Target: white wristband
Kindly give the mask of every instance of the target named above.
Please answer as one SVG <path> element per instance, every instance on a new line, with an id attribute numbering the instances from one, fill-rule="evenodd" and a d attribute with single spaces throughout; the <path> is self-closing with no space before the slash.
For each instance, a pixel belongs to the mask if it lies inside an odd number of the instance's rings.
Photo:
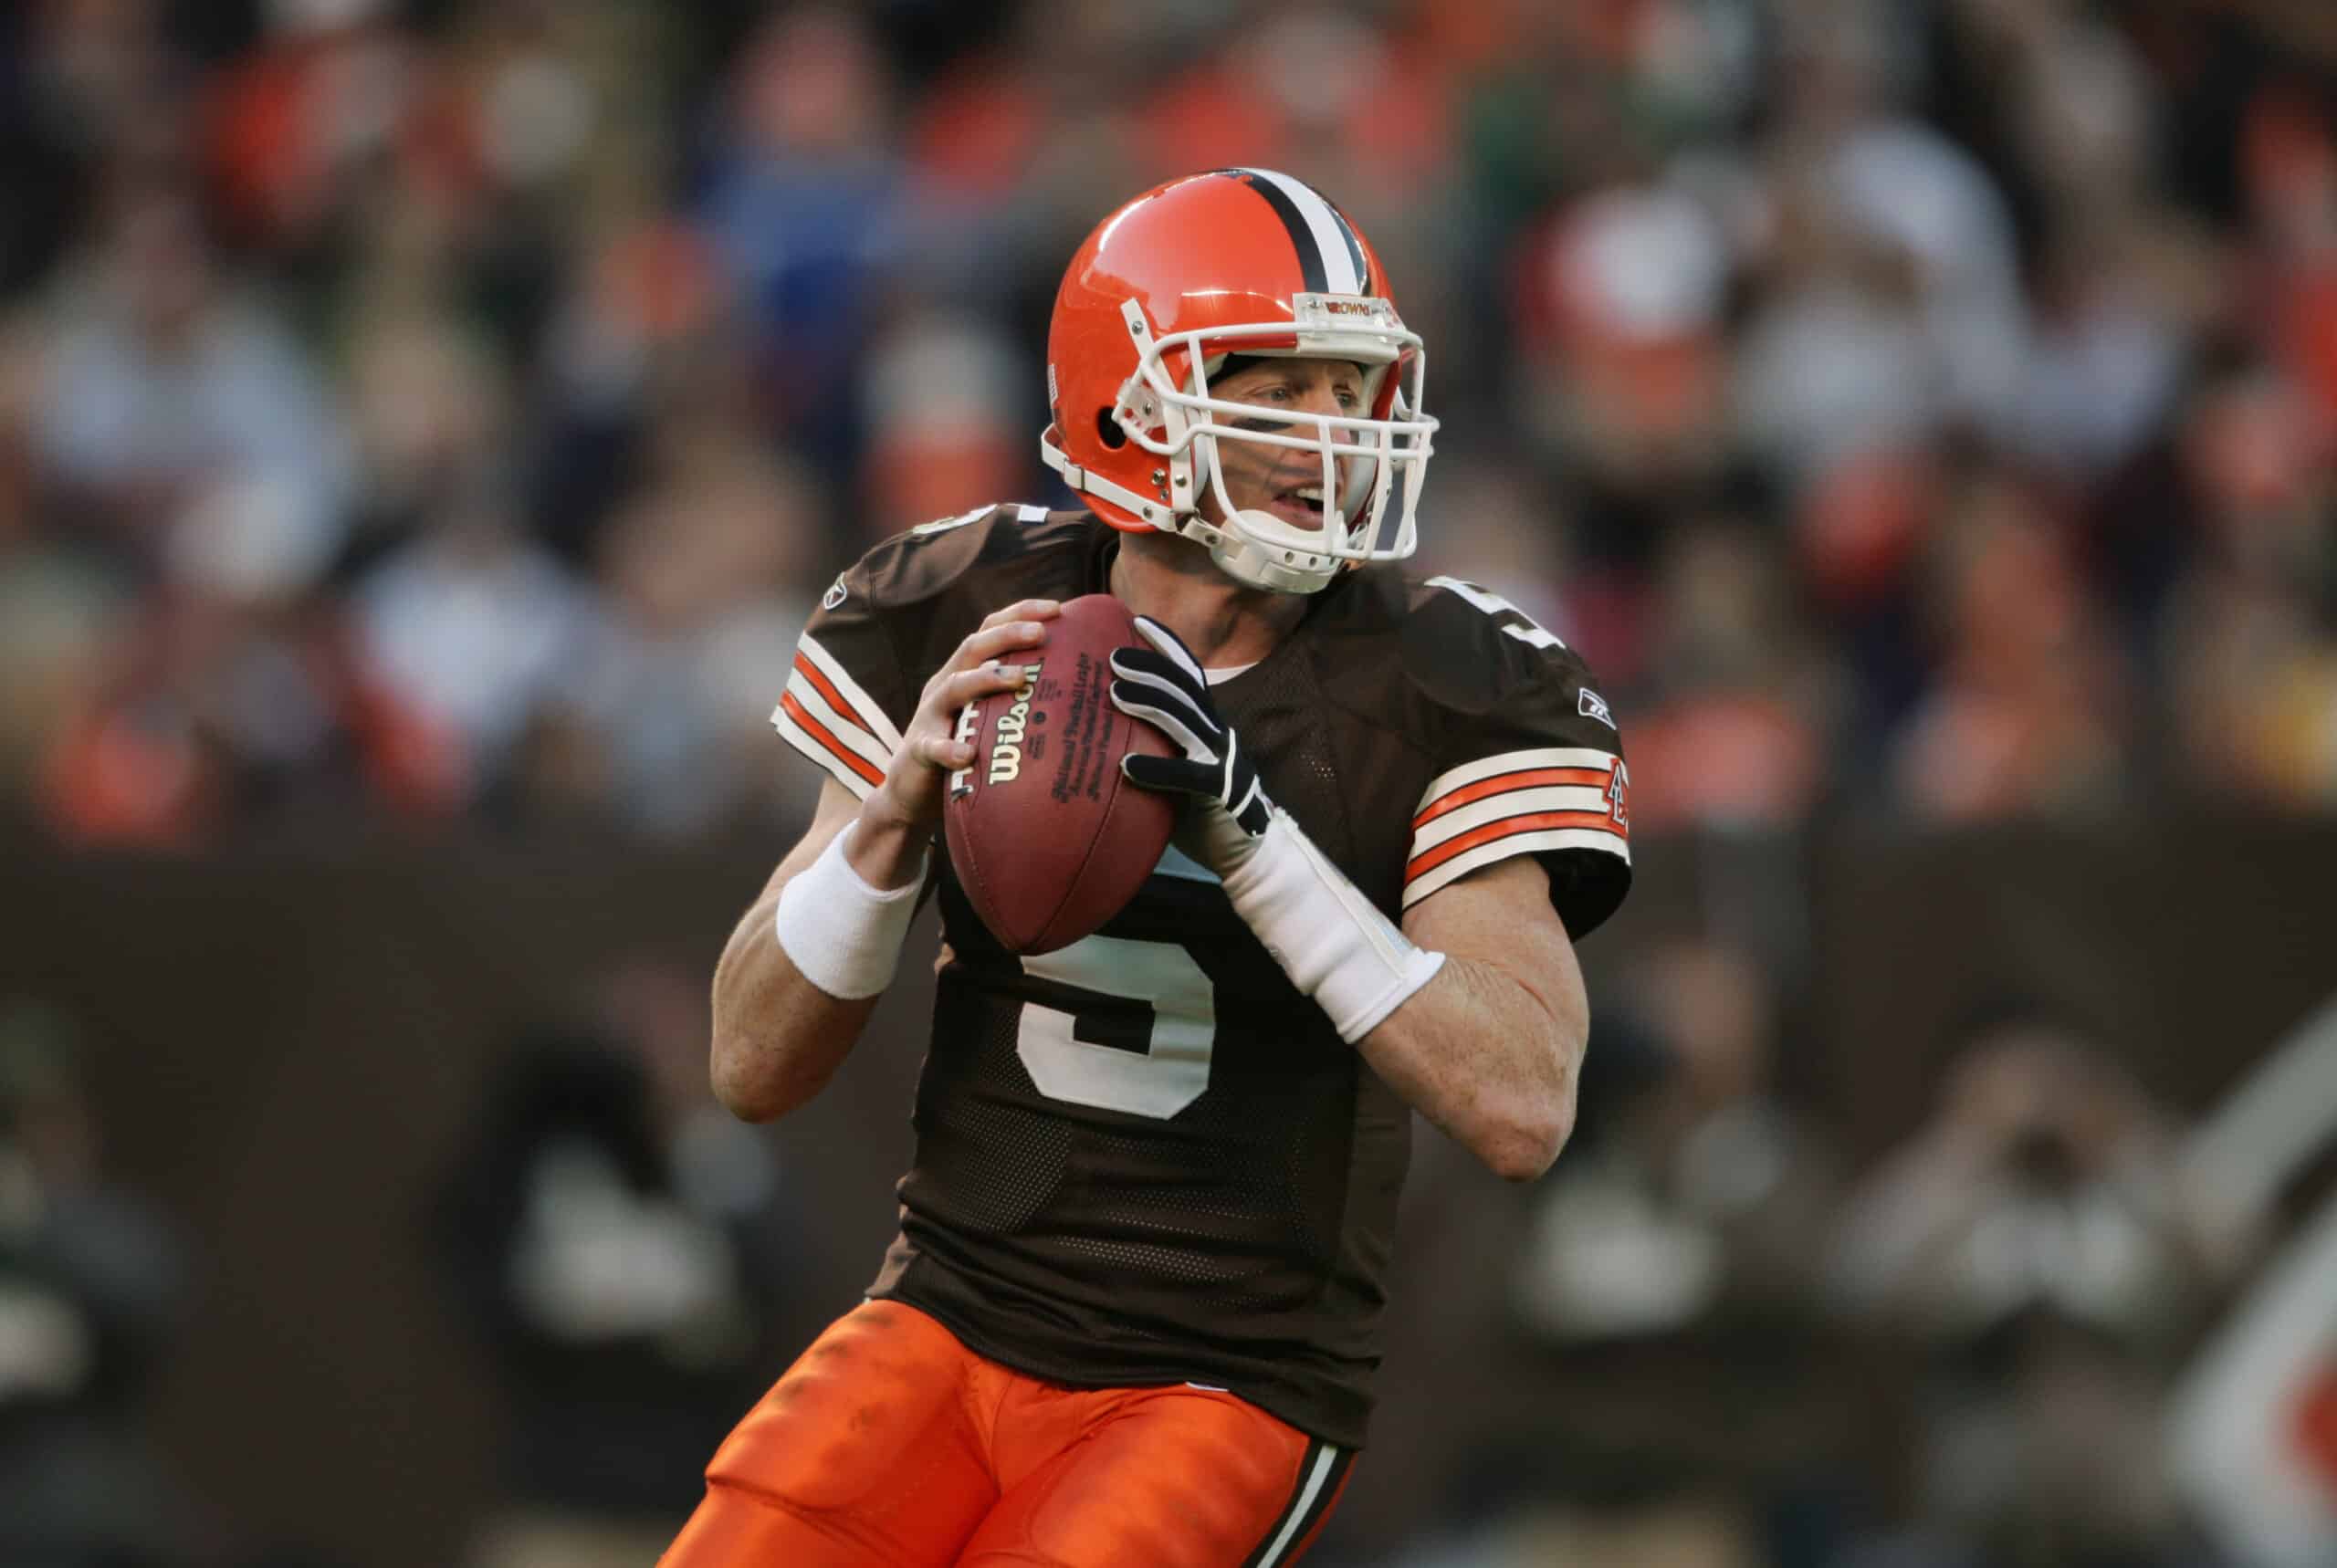
<path id="1" fill-rule="evenodd" d="M 1223 875 L 1223 885 L 1235 908 L 1295 985 L 1320 1005 L 1343 1040 L 1355 1044 L 1440 970 L 1446 955 L 1415 946 L 1309 841 L 1288 813 L 1275 807 L 1268 828 L 1247 860 Z"/>
<path id="2" fill-rule="evenodd" d="M 846 843 L 857 822 L 846 824 L 812 864 L 789 881 L 780 894 L 774 923 L 777 941 L 800 972 L 820 990 L 841 999 L 862 999 L 880 994 L 893 979 L 927 862 L 921 856 L 917 875 L 903 887 L 880 891 L 861 877 L 845 857 Z"/>

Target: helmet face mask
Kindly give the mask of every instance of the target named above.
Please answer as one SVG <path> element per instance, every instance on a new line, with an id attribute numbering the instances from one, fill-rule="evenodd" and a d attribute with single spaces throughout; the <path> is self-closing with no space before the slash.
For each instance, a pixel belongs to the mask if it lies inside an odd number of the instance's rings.
<path id="1" fill-rule="evenodd" d="M 1050 340 L 1050 392 L 1056 420 L 1043 438 L 1043 456 L 1115 527 L 1180 533 L 1207 546 L 1220 567 L 1248 586 L 1295 592 L 1316 591 L 1350 566 L 1409 557 L 1417 542 L 1414 515 L 1437 423 L 1420 412 L 1425 351 L 1384 294 L 1376 257 L 1330 204 L 1287 176 L 1238 170 L 1172 183 L 1123 207 L 1092 235 L 1067 274 Z M 1364 372 L 1363 413 L 1282 411 L 1213 395 L 1210 377 L 1231 355 L 1351 361 Z M 1224 476 L 1225 443 L 1251 443 L 1244 455 L 1276 465 L 1299 452 L 1321 468 L 1322 521 L 1310 528 L 1258 507 L 1238 507 Z M 1355 293 L 1303 284 L 1353 285 Z"/>

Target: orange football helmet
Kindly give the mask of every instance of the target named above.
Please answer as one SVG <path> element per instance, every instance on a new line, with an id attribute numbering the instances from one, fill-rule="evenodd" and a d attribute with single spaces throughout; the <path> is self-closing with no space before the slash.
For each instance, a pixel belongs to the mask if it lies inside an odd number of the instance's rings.
<path id="1" fill-rule="evenodd" d="M 1184 178 L 1147 192 L 1103 220 L 1071 261 L 1053 309 L 1048 349 L 1051 424 L 1042 434 L 1042 456 L 1114 527 L 1179 533 L 1207 545 L 1216 563 L 1239 581 L 1281 591 L 1315 592 L 1353 563 L 1407 558 L 1416 546 L 1414 516 L 1437 422 L 1421 412 L 1422 342 L 1399 319 L 1376 252 L 1336 206 L 1295 177 L 1263 169 L 1229 169 Z M 1294 414 L 1262 429 L 1259 407 L 1211 397 L 1208 378 L 1232 354 L 1322 357 L 1352 361 L 1363 368 L 1366 415 Z M 1321 528 L 1302 528 L 1263 510 L 1237 510 L 1226 492 L 1217 443 L 1238 440 L 1315 454 L 1323 465 Z M 1215 497 L 1221 525 L 1200 515 L 1202 496 Z"/>

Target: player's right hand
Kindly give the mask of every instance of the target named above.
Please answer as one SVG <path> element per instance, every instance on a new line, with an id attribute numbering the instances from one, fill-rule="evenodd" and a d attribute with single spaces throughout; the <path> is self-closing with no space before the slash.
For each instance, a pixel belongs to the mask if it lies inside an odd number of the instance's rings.
<path id="1" fill-rule="evenodd" d="M 969 704 L 992 694 L 1014 689 L 1022 680 L 1019 664 L 1010 656 L 1044 643 L 1044 623 L 1060 614 L 1058 601 L 1031 598 L 1005 607 L 988 616 L 925 685 L 916 711 L 881 786 L 871 795 L 863 813 L 901 826 L 922 839 L 939 825 L 948 775 L 973 763 L 975 747 L 955 737 L 959 714 Z"/>

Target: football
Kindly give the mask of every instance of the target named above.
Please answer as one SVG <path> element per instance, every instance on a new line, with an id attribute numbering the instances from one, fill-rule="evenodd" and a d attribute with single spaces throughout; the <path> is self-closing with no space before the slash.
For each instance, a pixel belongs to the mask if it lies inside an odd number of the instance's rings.
<path id="1" fill-rule="evenodd" d="M 1003 946 L 1017 954 L 1039 954 L 1065 946 L 1100 928 L 1135 895 L 1165 852 L 1177 815 L 1173 799 L 1127 784 L 1119 762 L 1129 752 L 1169 755 L 1172 746 L 1154 727 L 1121 713 L 1109 700 L 1111 653 L 1137 642 L 1130 611 L 1108 593 L 1068 600 L 1047 627 L 1044 644 L 1021 654 L 1022 684 L 968 706 L 960 716 L 956 735 L 976 746 L 973 766 L 951 775 L 944 806 L 947 851 L 976 914 Z"/>

